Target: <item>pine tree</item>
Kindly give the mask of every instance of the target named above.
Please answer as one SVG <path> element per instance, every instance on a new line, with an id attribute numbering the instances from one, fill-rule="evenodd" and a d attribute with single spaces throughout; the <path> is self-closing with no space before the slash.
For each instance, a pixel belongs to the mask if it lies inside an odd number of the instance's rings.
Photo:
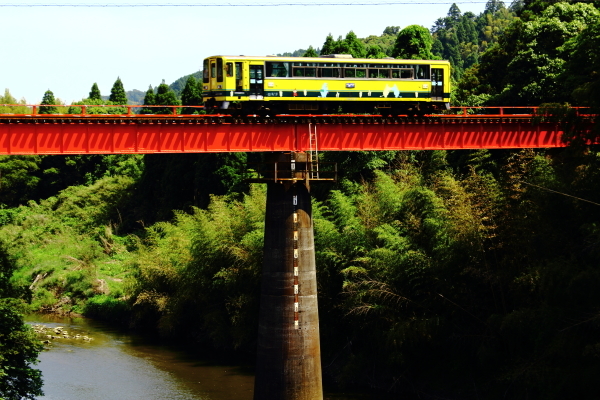
<path id="1" fill-rule="evenodd" d="M 44 95 L 41 104 L 44 105 L 50 105 L 48 106 L 44 106 L 40 107 L 39 112 L 39 114 L 56 114 L 58 113 L 58 109 L 54 106 L 56 102 L 53 92 L 51 90 L 47 90 Z"/>
<path id="2" fill-rule="evenodd" d="M 146 106 L 150 106 L 155 105 L 155 101 L 156 101 L 154 90 L 150 84 L 148 91 L 147 89 L 144 99 L 143 105 Z M 146 107 L 141 110 L 142 115 L 143 114 L 152 114 L 154 113 L 154 109 L 150 107 Z"/>
<path id="3" fill-rule="evenodd" d="M 189 106 L 197 106 L 202 104 L 201 86 L 194 76 L 190 76 L 187 80 L 184 88 L 181 95 L 182 105 Z M 199 113 L 200 109 L 191 107 L 182 109 L 182 114 L 190 114 Z"/>
<path id="4" fill-rule="evenodd" d="M 113 86 L 111 90 L 111 94 L 108 100 L 114 103 L 112 104 L 124 105 L 128 104 L 125 90 L 122 82 L 119 76 Z"/>
<path id="5" fill-rule="evenodd" d="M 89 94 L 89 99 L 97 100 L 101 100 L 101 93 L 98 87 L 97 83 L 94 83 Z"/>

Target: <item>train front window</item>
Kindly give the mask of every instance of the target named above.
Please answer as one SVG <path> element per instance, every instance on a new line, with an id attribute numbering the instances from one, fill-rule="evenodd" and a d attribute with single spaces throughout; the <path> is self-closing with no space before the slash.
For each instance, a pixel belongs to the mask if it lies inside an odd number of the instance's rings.
<path id="1" fill-rule="evenodd" d="M 217 58 L 217 82 L 223 82 L 223 59 L 219 58 L 218 60 Z"/>
<path id="2" fill-rule="evenodd" d="M 238 80 L 242 78 L 242 63 L 240 62 L 236 62 L 235 67 L 235 76 Z"/>
<path id="3" fill-rule="evenodd" d="M 203 63 L 203 83 L 209 83 L 209 60 L 207 59 L 205 59 Z"/>
<path id="4" fill-rule="evenodd" d="M 229 62 L 227 63 L 226 64 L 225 70 L 226 72 L 226 76 L 229 77 L 233 77 L 233 71 L 234 73 L 233 67 L 233 63 Z"/>
<path id="5" fill-rule="evenodd" d="M 216 77 L 216 73 L 217 67 L 216 69 L 216 64 L 215 62 L 211 62 L 211 72 L 210 76 L 211 78 L 215 78 Z"/>

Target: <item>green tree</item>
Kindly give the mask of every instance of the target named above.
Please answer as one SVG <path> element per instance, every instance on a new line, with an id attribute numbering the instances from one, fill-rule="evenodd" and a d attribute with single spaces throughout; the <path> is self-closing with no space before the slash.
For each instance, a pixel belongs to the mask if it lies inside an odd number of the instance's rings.
<path id="1" fill-rule="evenodd" d="M 598 23 L 600 13 L 593 5 L 582 3 L 571 4 L 567 3 L 557 3 L 547 7 L 541 14 L 530 17 L 528 21 L 516 20 L 506 31 L 498 43 L 491 47 L 481 58 L 478 77 L 482 86 L 475 94 L 487 92 L 493 96 L 490 101 L 494 104 L 503 105 L 535 105 L 552 102 L 570 102 L 573 88 L 565 88 L 561 75 L 567 61 L 570 57 L 573 40 L 589 25 Z"/>
<path id="2" fill-rule="evenodd" d="M 109 101 L 116 105 L 127 105 L 128 102 L 124 86 L 119 76 L 111 89 L 111 93 L 109 97 Z"/>
<path id="3" fill-rule="evenodd" d="M 346 36 L 343 42 L 344 47 L 345 51 L 344 54 L 351 54 L 355 58 L 365 58 L 367 53 L 365 46 L 363 43 L 356 35 L 352 30 Z"/>
<path id="4" fill-rule="evenodd" d="M 25 114 L 31 113 L 31 109 L 25 106 L 27 103 L 25 99 L 22 99 L 19 101 L 14 97 L 11 94 L 8 88 L 6 88 L 4 94 L 5 95 L 0 95 L 0 104 L 14 105 L 16 106 L 4 106 L 0 105 L 0 113 Z"/>
<path id="5" fill-rule="evenodd" d="M 146 91 L 143 103 L 144 106 L 152 106 L 156 104 L 156 98 L 154 90 L 151 85 L 150 85 L 148 90 Z M 141 113 L 144 114 L 153 114 L 155 109 L 151 107 L 144 107 L 146 108 L 142 108 Z"/>
<path id="6" fill-rule="evenodd" d="M 303 57 L 317 57 L 319 56 L 315 49 L 311 46 L 309 46 L 308 50 L 304 53 Z"/>
<path id="7" fill-rule="evenodd" d="M 600 54 L 596 50 L 600 44 L 600 20 L 589 26 L 574 40 L 570 44 L 573 48 L 572 55 L 566 64 L 560 80 L 565 82 L 565 88 L 572 88 L 572 95 L 577 105 L 600 107 L 600 102 L 598 98 L 598 94 L 600 90 L 600 76 L 597 71 L 600 71 Z"/>
<path id="8" fill-rule="evenodd" d="M 417 25 L 411 25 L 401 30 L 399 34 L 398 34 L 392 54 L 392 57 L 406 59 L 432 59 L 431 49 L 433 44 L 433 39 L 429 31 L 424 27 Z"/>
<path id="9" fill-rule="evenodd" d="M 181 104 L 175 93 L 164 81 L 158 86 L 157 91 L 155 98 L 155 105 L 168 105 L 172 106 Z M 172 109 L 168 108 L 156 108 L 154 114 L 172 114 Z"/>
<path id="10" fill-rule="evenodd" d="M 190 76 L 187 80 L 184 88 L 181 95 L 181 99 L 182 105 L 187 106 L 197 106 L 201 105 L 203 101 L 202 96 L 202 81 L 196 80 L 195 76 Z M 183 108 L 181 112 L 183 114 L 198 114 L 201 110 L 198 108 L 189 107 L 191 108 Z"/>
<path id="11" fill-rule="evenodd" d="M 400 26 L 389 26 L 385 28 L 383 32 L 384 35 L 391 35 L 395 36 L 399 33 L 400 29 Z"/>
<path id="12" fill-rule="evenodd" d="M 8 400 L 34 399 L 38 396 L 43 395 L 41 372 L 31 367 L 37 363 L 37 357 L 42 348 L 41 344 L 29 326 L 24 323 L 22 313 L 24 308 L 21 302 L 13 298 L 13 291 L 9 281 L 16 267 L 6 251 L 6 245 L 2 242 L 0 246 L 0 398 Z"/>
<path id="13" fill-rule="evenodd" d="M 321 53 L 322 55 L 326 55 L 335 54 L 336 50 L 336 44 L 331 33 L 326 37 L 326 39 L 321 49 Z"/>
<path id="14" fill-rule="evenodd" d="M 41 104 L 44 105 L 40 107 L 38 112 L 41 114 L 57 114 L 59 109 L 55 106 L 57 103 L 53 93 L 51 90 L 47 90 L 44 95 Z"/>
<path id="15" fill-rule="evenodd" d="M 102 100 L 101 93 L 98 87 L 97 83 L 94 83 L 89 94 L 88 98 L 94 100 Z"/>

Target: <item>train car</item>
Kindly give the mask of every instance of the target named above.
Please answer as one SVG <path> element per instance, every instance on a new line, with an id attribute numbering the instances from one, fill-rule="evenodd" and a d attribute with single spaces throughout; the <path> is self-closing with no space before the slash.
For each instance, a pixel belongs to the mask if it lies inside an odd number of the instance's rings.
<path id="1" fill-rule="evenodd" d="M 332 55 L 315 58 L 283 57 L 267 56 L 263 57 L 249 56 L 213 56 L 205 59 L 203 65 L 203 96 L 206 109 L 234 115 L 317 114 L 350 113 L 377 113 L 387 115 L 421 115 L 437 110 L 448 108 L 450 100 L 450 62 L 442 60 L 358 59 L 348 55 Z"/>

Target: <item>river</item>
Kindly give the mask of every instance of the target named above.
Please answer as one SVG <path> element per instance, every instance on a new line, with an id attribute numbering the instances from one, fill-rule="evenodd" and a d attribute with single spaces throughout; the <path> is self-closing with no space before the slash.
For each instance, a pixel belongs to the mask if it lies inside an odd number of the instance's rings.
<path id="1" fill-rule="evenodd" d="M 254 377 L 252 368 L 232 365 L 219 365 L 190 357 L 182 351 L 170 347 L 153 344 L 143 337 L 121 332 L 101 323 L 83 318 L 63 318 L 45 315 L 32 315 L 27 318 L 28 324 L 42 324 L 49 327 L 63 327 L 71 335 L 89 336 L 93 340 L 54 339 L 52 345 L 39 356 L 40 363 L 35 367 L 42 371 L 44 383 L 44 396 L 38 397 L 39 400 L 104 400 L 108 399 L 131 400 L 192 400 L 252 400 Z M 325 400 L 351 400 L 366 399 L 370 397 L 339 393 L 326 393 Z"/>

